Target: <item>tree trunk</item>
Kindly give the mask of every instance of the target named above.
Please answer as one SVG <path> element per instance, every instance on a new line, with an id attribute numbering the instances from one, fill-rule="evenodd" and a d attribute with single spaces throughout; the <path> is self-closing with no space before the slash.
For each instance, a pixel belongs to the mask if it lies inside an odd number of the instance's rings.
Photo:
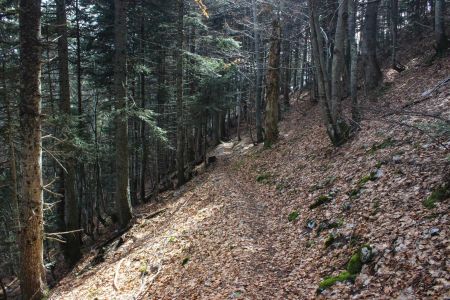
<path id="1" fill-rule="evenodd" d="M 142 144 L 141 162 L 140 179 L 140 198 L 142 203 L 145 202 L 146 196 L 146 192 L 145 188 L 147 177 L 148 151 L 148 144 L 146 136 L 146 125 L 145 121 L 141 121 L 140 135 L 140 139 Z M 145 39 L 145 30 L 144 15 L 141 11 L 140 22 L 140 38 L 141 38 L 139 42 L 140 54 L 142 57 L 141 63 L 144 64 L 145 52 L 143 42 Z M 145 73 L 141 71 L 140 78 L 140 91 L 141 105 L 142 109 L 146 109 L 145 92 Z M 140 5 L 143 7 L 143 0 Z"/>
<path id="2" fill-rule="evenodd" d="M 392 67 L 396 68 L 396 52 L 397 42 L 398 12 L 398 0 L 391 0 L 392 11 L 391 12 L 391 24 L 392 44 Z"/>
<path id="3" fill-rule="evenodd" d="M 308 48 L 307 44 L 308 40 L 308 34 L 306 33 L 304 33 L 304 40 L 303 47 L 301 71 L 300 80 L 300 90 L 302 90 L 304 86 L 305 78 L 305 72 L 307 64 L 307 53 Z"/>
<path id="4" fill-rule="evenodd" d="M 281 31 L 278 16 L 274 16 L 272 23 L 272 34 L 270 40 L 271 43 L 269 55 L 269 64 L 267 78 L 267 91 L 265 133 L 266 133 L 265 140 L 265 146 L 270 146 L 278 140 L 278 117 L 279 113 L 278 100 L 279 96 L 280 54 L 280 35 Z"/>
<path id="5" fill-rule="evenodd" d="M 20 125 L 22 138 L 21 161 L 22 179 L 19 211 L 21 228 L 19 233 L 20 267 L 19 275 L 23 299 L 40 299 L 44 298 L 45 282 L 45 273 L 43 263 L 43 211 L 41 129 L 41 88 L 40 84 L 41 70 L 41 49 L 40 32 L 41 0 L 20 0 L 19 19 L 21 68 L 20 69 L 21 82 L 20 95 Z"/>
<path id="6" fill-rule="evenodd" d="M 287 39 L 287 36 L 284 37 L 284 42 L 283 53 L 284 61 L 283 66 L 284 64 L 283 96 L 283 102 L 285 107 L 288 108 L 290 105 L 290 83 L 291 77 L 290 62 L 291 50 L 290 43 Z"/>
<path id="7" fill-rule="evenodd" d="M 363 64 L 365 79 L 366 88 L 371 89 L 377 87 L 382 79 L 382 74 L 378 63 L 376 54 L 377 50 L 377 16 L 378 12 L 379 0 L 378 0 L 368 2 L 366 9 L 365 18 L 365 22 L 362 37 L 362 45 L 361 52 Z"/>
<path id="8" fill-rule="evenodd" d="M 71 112 L 70 95 L 69 69 L 68 62 L 68 46 L 66 8 L 65 0 L 56 0 L 57 26 L 57 31 L 59 36 L 58 43 L 58 59 L 60 98 L 60 109 L 65 118 L 70 119 Z M 80 212 L 75 192 L 75 181 L 76 175 L 75 162 L 70 153 L 70 146 L 65 145 L 63 149 L 67 151 L 68 158 L 64 160 L 65 169 L 63 179 L 64 177 L 64 218 L 66 231 L 80 230 L 79 217 Z M 66 244 L 64 244 L 65 255 L 71 265 L 75 264 L 81 256 L 80 248 L 81 244 L 81 236 L 80 231 L 66 235 Z M 70 120 L 66 123 L 70 124 Z"/>
<path id="9" fill-rule="evenodd" d="M 348 31 L 350 50 L 350 90 L 352 106 L 352 118 L 357 126 L 360 121 L 360 110 L 357 95 L 357 45 L 355 36 L 356 32 L 356 18 L 357 14 L 358 0 L 348 0 Z"/>
<path id="10" fill-rule="evenodd" d="M 435 5 L 435 33 L 436 47 L 436 51 L 437 55 L 441 56 L 447 51 L 449 44 L 445 31 L 444 17 L 445 13 L 445 1 L 443 0 L 436 0 Z"/>
<path id="11" fill-rule="evenodd" d="M 343 47 L 345 36 L 345 24 L 344 20 L 347 7 L 346 0 L 343 0 L 339 8 L 338 21 L 337 21 L 335 46 L 332 64 L 332 76 L 331 85 L 327 69 L 327 62 L 323 50 L 323 39 L 316 9 L 316 4 L 314 0 L 309 0 L 310 19 L 312 54 L 314 60 L 314 64 L 316 68 L 316 74 L 319 98 L 323 111 L 328 134 L 332 143 L 336 146 L 343 144 L 348 138 L 348 127 L 343 119 L 341 114 L 339 94 L 339 85 L 341 82 L 343 65 L 344 63 L 343 59 L 344 53 Z"/>
<path id="12" fill-rule="evenodd" d="M 127 29 L 126 18 L 127 0 L 115 0 L 115 20 L 114 24 L 115 42 L 114 71 L 114 89 L 117 114 L 116 121 L 116 175 L 117 179 L 116 184 L 116 212 L 121 228 L 126 227 L 132 217 L 132 212 L 130 200 L 129 177 L 129 160 L 128 137 L 128 120 L 126 111 L 127 105 L 127 65 L 126 67 L 127 51 L 126 45 L 127 39 Z"/>
<path id="13" fill-rule="evenodd" d="M 178 0 L 178 5 L 177 40 L 176 59 L 177 63 L 176 72 L 176 111 L 177 133 L 177 142 L 176 157 L 177 171 L 178 187 L 185 183 L 184 168 L 184 129 L 183 106 L 183 44 L 184 34 L 183 30 L 184 10 L 184 0 Z"/>
<path id="14" fill-rule="evenodd" d="M 260 56 L 260 41 L 259 28 L 257 16 L 257 9 L 256 0 L 252 0 L 253 29 L 254 33 L 254 45 L 255 57 L 256 79 L 255 85 L 256 91 L 255 105 L 256 133 L 257 137 L 256 138 L 258 143 L 263 142 L 262 123 L 262 72 L 262 68 L 263 68 Z"/>

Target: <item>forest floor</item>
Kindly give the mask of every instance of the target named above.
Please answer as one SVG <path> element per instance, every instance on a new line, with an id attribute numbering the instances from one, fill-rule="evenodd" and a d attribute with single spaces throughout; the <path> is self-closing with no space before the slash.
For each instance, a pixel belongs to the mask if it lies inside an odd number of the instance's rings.
<path id="1" fill-rule="evenodd" d="M 252 145 L 247 136 L 230 151 L 225 151 L 209 169 L 178 190 L 165 192 L 158 202 L 140 207 L 135 211 L 135 224 L 123 237 L 122 244 L 106 251 L 104 261 L 93 267 L 91 262 L 96 253 L 87 254 L 82 262 L 51 291 L 50 299 L 310 299 L 314 298 L 341 299 L 436 299 L 450 297 L 450 275 L 449 271 L 450 237 L 449 203 L 448 198 L 427 208 L 422 203 L 438 187 L 448 180 L 450 143 L 440 120 L 450 120 L 450 99 L 449 84 L 441 86 L 427 96 L 421 95 L 450 75 L 450 58 L 445 58 L 427 67 L 412 54 L 408 59 L 407 70 L 399 74 L 387 69 L 385 85 L 363 100 L 366 111 L 361 131 L 350 141 L 338 149 L 331 146 L 321 119 L 320 106 L 311 104 L 306 94 L 293 97 L 290 111 L 280 124 L 280 141 L 269 149 Z M 351 256 L 362 244 L 371 244 L 374 258 L 364 266 L 354 282 L 341 282 L 318 294 L 318 285 L 325 277 L 343 272 Z M 308 207 L 323 195 L 327 202 L 313 209 Z M 150 214 L 162 210 L 156 217 Z M 401 107 L 402 113 L 395 113 Z"/>

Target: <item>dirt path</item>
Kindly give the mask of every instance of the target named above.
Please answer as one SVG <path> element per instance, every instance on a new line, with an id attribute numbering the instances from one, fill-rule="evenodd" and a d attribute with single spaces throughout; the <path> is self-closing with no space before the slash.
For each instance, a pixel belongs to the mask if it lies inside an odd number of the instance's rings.
<path id="1" fill-rule="evenodd" d="M 158 284 L 147 293 L 157 298 L 171 299 L 176 298 L 180 299 L 193 298 L 211 299 L 242 298 L 263 299 L 270 295 L 276 295 L 281 290 L 279 282 L 281 274 L 272 261 L 274 254 L 272 238 L 276 235 L 268 225 L 272 223 L 264 199 L 265 195 L 264 186 L 247 180 L 231 167 L 233 161 L 227 158 L 220 158 L 213 172 L 215 183 L 209 193 L 214 198 L 213 203 L 221 206 L 220 211 L 196 229 L 192 236 L 197 236 L 201 238 L 190 239 L 190 260 L 187 264 L 183 276 L 177 277 L 172 277 L 170 285 L 181 287 L 177 289 L 165 289 L 161 290 Z M 196 270 L 191 273 L 189 269 Z"/>

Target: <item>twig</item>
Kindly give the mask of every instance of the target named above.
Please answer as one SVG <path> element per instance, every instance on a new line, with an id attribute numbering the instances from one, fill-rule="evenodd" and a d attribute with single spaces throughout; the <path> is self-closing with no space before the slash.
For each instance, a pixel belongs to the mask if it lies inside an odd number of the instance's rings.
<path id="1" fill-rule="evenodd" d="M 81 232 L 84 230 L 82 229 L 77 229 L 79 230 L 74 230 L 70 231 L 60 232 L 46 233 L 47 237 L 48 236 L 50 235 L 51 236 L 55 235 L 53 236 L 58 236 L 60 235 L 73 233 L 77 232 Z"/>
<path id="2" fill-rule="evenodd" d="M 44 187 L 43 186 L 43 190 L 57 197 L 63 197 L 63 195 L 52 191 Z"/>
<path id="3" fill-rule="evenodd" d="M 66 241 L 53 237 L 48 237 L 50 236 L 45 235 L 45 239 L 52 240 L 62 243 L 66 243 Z"/>
<path id="4" fill-rule="evenodd" d="M 121 265 L 124 260 L 124 258 L 122 258 L 117 265 L 115 271 L 115 273 L 113 281 L 113 287 L 115 291 L 118 291 L 118 285 L 117 280 L 119 273 Z"/>
<path id="5" fill-rule="evenodd" d="M 69 173 L 67 171 L 60 161 L 49 151 L 42 146 L 41 145 L 42 150 L 50 155 L 61 167 L 65 172 L 65 173 Z"/>

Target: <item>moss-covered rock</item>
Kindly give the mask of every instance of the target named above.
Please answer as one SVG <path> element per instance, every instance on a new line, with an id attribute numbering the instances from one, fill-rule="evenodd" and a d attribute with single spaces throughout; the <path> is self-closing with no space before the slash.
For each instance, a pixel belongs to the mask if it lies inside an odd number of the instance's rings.
<path id="1" fill-rule="evenodd" d="M 317 291 L 319 293 L 330 287 L 338 282 L 348 281 L 346 280 L 354 281 L 358 274 L 361 272 L 363 265 L 371 260 L 373 255 L 372 248 L 370 245 L 364 245 L 358 249 L 351 257 L 347 265 L 346 271 L 343 272 L 336 276 L 329 277 L 325 277 L 324 280 L 319 283 L 319 287 Z"/>
<path id="2" fill-rule="evenodd" d="M 309 209 L 314 209 L 322 205 L 330 202 L 333 198 L 331 196 L 327 195 L 320 195 L 316 200 L 316 201 L 309 206 Z"/>
<path id="3" fill-rule="evenodd" d="M 365 245 L 361 247 L 352 255 L 347 265 L 347 271 L 352 274 L 356 274 L 360 273 L 363 265 L 364 264 L 371 260 L 372 256 L 372 249 L 370 245 Z"/>
<path id="4" fill-rule="evenodd" d="M 343 271 L 343 272 L 336 276 L 327 277 L 322 281 L 319 284 L 318 293 L 320 293 L 326 289 L 332 286 L 338 282 L 350 281 L 354 281 L 356 277 L 356 275 L 352 274 L 347 271 Z"/>

